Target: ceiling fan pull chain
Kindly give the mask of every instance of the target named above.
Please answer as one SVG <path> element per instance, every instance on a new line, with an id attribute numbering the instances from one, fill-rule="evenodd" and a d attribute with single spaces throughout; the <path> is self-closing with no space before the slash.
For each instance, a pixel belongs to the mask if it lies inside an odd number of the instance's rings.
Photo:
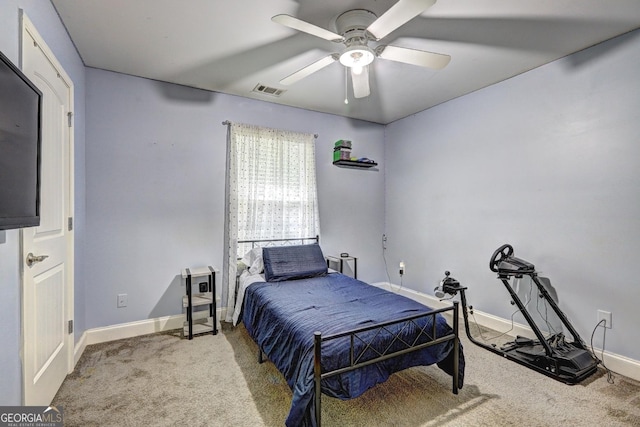
<path id="1" fill-rule="evenodd" d="M 349 103 L 348 98 L 348 70 L 350 70 L 346 67 L 344 67 L 345 71 L 345 96 L 344 103 L 347 104 Z"/>

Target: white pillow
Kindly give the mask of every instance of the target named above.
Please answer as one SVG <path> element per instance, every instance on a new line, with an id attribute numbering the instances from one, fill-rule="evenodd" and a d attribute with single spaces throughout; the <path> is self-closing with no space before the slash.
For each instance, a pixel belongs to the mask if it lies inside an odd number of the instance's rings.
<path id="1" fill-rule="evenodd" d="M 256 247 L 251 250 L 245 254 L 241 261 L 243 263 L 248 266 L 250 274 L 258 274 L 262 273 L 264 269 L 264 265 L 262 255 L 262 247 Z"/>

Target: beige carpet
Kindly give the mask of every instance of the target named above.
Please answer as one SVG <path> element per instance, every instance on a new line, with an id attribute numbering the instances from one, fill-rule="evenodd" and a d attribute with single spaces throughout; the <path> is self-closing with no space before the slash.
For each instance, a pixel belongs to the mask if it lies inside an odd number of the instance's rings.
<path id="1" fill-rule="evenodd" d="M 225 324 L 218 336 L 202 335 L 190 341 L 180 337 L 179 332 L 150 335 L 88 346 L 73 373 L 65 380 L 53 403 L 63 406 L 66 426 L 282 426 L 289 410 L 291 394 L 283 378 L 270 362 L 258 364 L 256 347 L 242 326 L 233 328 Z M 603 372 L 599 372 L 579 385 L 567 386 L 473 345 L 463 337 L 467 365 L 465 385 L 458 396 L 451 394 L 451 379 L 436 367 L 413 368 L 394 375 L 385 383 L 374 387 L 359 398 L 344 401 L 322 396 L 323 426 L 488 426 L 640 426 L 640 383 L 617 375 L 614 384 L 609 384 Z"/>

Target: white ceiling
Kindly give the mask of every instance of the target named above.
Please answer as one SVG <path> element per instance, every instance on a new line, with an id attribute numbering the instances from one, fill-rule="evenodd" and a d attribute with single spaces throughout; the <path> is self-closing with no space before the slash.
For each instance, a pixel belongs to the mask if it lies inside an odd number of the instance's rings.
<path id="1" fill-rule="evenodd" d="M 285 13 L 335 32 L 334 19 L 349 9 L 367 9 L 380 16 L 397 1 L 389 0 L 52 0 L 86 66 L 225 93 L 385 124 L 497 82 L 640 27 L 640 1 L 634 0 L 442 0 L 383 39 L 381 43 L 448 54 L 452 59 L 446 68 L 437 71 L 377 58 L 370 69 L 371 96 L 355 100 L 349 93 L 349 103 L 345 104 L 345 68 L 337 62 L 290 86 L 284 86 L 278 82 L 293 72 L 333 52 L 340 52 L 343 46 L 271 22 L 271 16 Z M 286 90 L 280 98 L 252 92 L 257 83 Z M 585 64 L 568 61 L 568 73 Z"/>

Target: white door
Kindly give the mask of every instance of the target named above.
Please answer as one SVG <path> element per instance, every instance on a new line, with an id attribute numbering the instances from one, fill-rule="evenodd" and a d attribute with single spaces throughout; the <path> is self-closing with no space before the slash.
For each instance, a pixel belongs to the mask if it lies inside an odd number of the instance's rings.
<path id="1" fill-rule="evenodd" d="M 43 93 L 40 217 L 40 226 L 23 229 L 21 233 L 22 253 L 22 322 L 23 405 L 48 406 L 68 373 L 73 369 L 73 334 L 69 332 L 69 322 L 73 317 L 73 233 L 68 224 L 73 211 L 73 161 L 72 131 L 68 114 L 72 110 L 73 88 L 69 78 L 26 16 L 23 16 L 22 44 L 23 71 Z M 41 261 L 29 262 L 31 257 L 41 257 Z"/>

